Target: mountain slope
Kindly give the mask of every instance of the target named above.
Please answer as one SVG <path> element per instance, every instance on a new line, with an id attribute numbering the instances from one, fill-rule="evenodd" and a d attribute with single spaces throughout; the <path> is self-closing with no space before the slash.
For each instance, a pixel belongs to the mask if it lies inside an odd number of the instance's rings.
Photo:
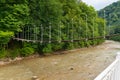
<path id="1" fill-rule="evenodd" d="M 116 26 L 120 25 L 120 0 L 116 2 L 115 2 L 108 6 L 104 8 L 99 11 L 98 10 L 98 15 L 101 17 L 106 19 L 107 21 L 107 25 Z M 105 16 L 104 14 L 105 12 Z"/>

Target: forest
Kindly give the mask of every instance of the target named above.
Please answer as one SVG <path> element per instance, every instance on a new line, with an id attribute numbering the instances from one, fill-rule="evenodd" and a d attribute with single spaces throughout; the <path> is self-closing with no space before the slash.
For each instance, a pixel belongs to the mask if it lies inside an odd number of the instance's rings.
<path id="1" fill-rule="evenodd" d="M 108 31 L 106 31 L 109 35 L 116 34 L 120 34 L 120 26 L 119 28 L 120 24 L 120 0 L 117 0 L 119 1 L 115 2 L 104 8 L 99 11 L 98 10 L 98 15 L 103 18 L 106 19 L 107 23 L 106 21 L 107 25 L 106 30 Z M 110 38 L 113 40 L 120 41 L 120 36 L 116 36 L 114 37 Z M 105 16 L 104 14 L 105 12 Z"/>
<path id="2" fill-rule="evenodd" d="M 28 56 L 34 54 L 38 54 L 43 55 L 54 52 L 54 51 L 67 50 L 77 48 L 88 47 L 93 45 L 97 45 L 103 42 L 104 38 L 103 37 L 98 39 L 97 38 L 92 40 L 82 40 L 78 42 L 68 42 L 42 43 L 36 43 L 20 41 L 17 41 L 13 39 L 17 34 L 22 32 L 24 28 L 25 31 L 28 26 L 32 29 L 36 27 L 37 33 L 33 31 L 33 33 L 37 34 L 37 38 L 39 41 L 41 38 L 41 30 L 38 29 L 42 24 L 44 31 L 43 39 L 48 41 L 49 37 L 49 27 L 50 23 L 52 28 L 51 30 L 52 32 L 51 39 L 54 40 L 68 40 L 82 38 L 88 38 L 95 37 L 104 36 L 105 32 L 104 31 L 106 21 L 102 18 L 99 17 L 96 10 L 91 6 L 89 6 L 80 0 L 0 0 L 0 58 L 4 58 L 9 57 L 14 58 L 20 56 Z M 62 29 L 61 30 L 61 37 L 57 37 L 59 32 L 58 28 Z M 30 35 L 26 35 L 28 36 L 32 39 L 34 35 L 31 33 Z M 69 26 L 69 33 L 67 33 L 67 32 Z"/>

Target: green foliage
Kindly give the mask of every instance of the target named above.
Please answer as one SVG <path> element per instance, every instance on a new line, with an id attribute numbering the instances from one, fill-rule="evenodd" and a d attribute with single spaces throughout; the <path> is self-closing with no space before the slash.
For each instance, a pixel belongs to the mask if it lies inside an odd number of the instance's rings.
<path id="1" fill-rule="evenodd" d="M 120 27 L 119 26 L 115 26 L 111 28 L 114 28 L 112 29 L 110 34 L 112 35 L 113 34 L 120 34 Z M 111 40 L 120 41 L 120 36 L 114 36 L 110 38 Z"/>
<path id="2" fill-rule="evenodd" d="M 20 31 L 20 27 L 25 24 L 26 24 L 26 21 L 29 14 L 28 11 L 29 13 L 29 9 L 26 1 L 24 0 L 22 1 L 24 2 L 20 3 L 16 1 L 12 2 L 14 1 L 9 1 L 9 2 L 5 0 L 3 4 L 1 2 L 0 7 L 0 12 L 1 10 L 0 17 L 0 30 L 7 31 L 19 32 Z"/>
<path id="3" fill-rule="evenodd" d="M 7 55 L 7 51 L 5 49 L 1 49 L 0 52 L 0 58 L 5 58 Z"/>
<path id="4" fill-rule="evenodd" d="M 61 50 L 64 44 L 65 43 L 53 43 L 55 44 L 51 44 L 53 52 L 54 51 L 56 51 Z"/>
<path id="5" fill-rule="evenodd" d="M 34 49 L 30 47 L 23 47 L 20 51 L 20 55 L 22 56 L 26 56 L 30 55 L 34 53 Z"/>
<path id="6" fill-rule="evenodd" d="M 69 43 L 65 43 L 63 47 L 63 49 L 68 49 L 69 50 L 74 48 L 74 43 L 70 42 Z"/>
<path id="7" fill-rule="evenodd" d="M 105 18 L 107 21 L 107 25 L 111 25 L 116 26 L 120 25 L 119 20 L 120 22 L 120 1 L 116 1 L 118 2 L 115 2 L 108 6 L 104 8 L 99 11 L 98 12 L 99 16 L 103 18 L 104 18 L 104 10 L 105 12 Z"/>
<path id="8" fill-rule="evenodd" d="M 86 41 L 85 44 L 86 47 L 89 47 L 90 45 L 90 41 Z"/>
<path id="9" fill-rule="evenodd" d="M 28 31 L 25 33 L 30 33 L 30 39 L 33 39 L 35 34 L 37 35 L 37 39 L 40 40 L 41 40 L 41 24 L 43 28 L 43 40 L 49 40 L 50 36 L 49 35 L 49 28 L 51 25 L 51 40 L 72 40 L 72 39 L 76 40 L 84 38 L 89 38 L 94 37 L 103 36 L 104 32 L 104 20 L 98 17 L 97 13 L 93 7 L 88 5 L 81 1 L 80 2 L 77 0 L 46 0 L 23 0 L 17 1 L 11 0 L 1 0 L 0 3 L 0 12 L 1 10 L 0 17 L 0 44 L 5 44 L 9 43 L 10 45 L 8 46 L 11 46 L 10 42 L 9 42 L 12 37 L 19 32 L 23 32 L 22 31 L 24 27 L 24 31 L 26 31 L 28 25 L 30 28 L 30 32 Z M 44 44 L 38 43 L 33 43 L 21 42 L 17 42 L 18 44 L 17 43 L 16 45 L 16 41 L 12 41 L 13 45 L 14 45 L 11 52 L 9 56 L 13 57 L 20 56 L 27 56 L 32 54 L 35 52 L 39 52 L 40 54 L 49 53 L 59 50 L 71 49 L 81 47 L 89 47 L 87 46 L 98 44 L 103 39 L 99 39 L 99 40 L 74 42 L 70 42 L 52 43 L 42 43 Z M 61 35 L 57 36 L 60 32 L 59 28 L 60 30 L 61 28 Z M 69 28 L 69 32 L 68 34 L 68 30 Z M 15 48 L 15 45 L 16 46 L 18 47 Z M 94 30 L 94 34 L 93 32 Z"/>
<path id="10" fill-rule="evenodd" d="M 1 10 L 0 15 L 0 44 L 8 44 L 8 43 L 11 39 L 16 33 L 21 31 L 20 27 L 21 27 L 27 23 L 28 21 L 27 22 L 28 18 L 27 20 L 29 14 L 29 10 L 27 1 L 25 0 L 18 1 L 10 0 L 11 1 L 5 0 L 0 0 L 0 12 Z"/>
<path id="11" fill-rule="evenodd" d="M 120 27 L 119 29 L 120 23 L 120 0 L 116 1 L 118 2 L 115 2 L 108 6 L 104 8 L 99 11 L 98 12 L 99 16 L 106 19 L 107 23 L 107 29 L 106 27 L 107 31 L 108 36 L 109 35 L 116 34 L 120 34 Z M 120 37 L 118 36 L 110 38 L 110 39 L 114 40 L 118 40 L 119 42 Z M 105 14 L 104 16 L 104 12 L 105 10 Z"/>
<path id="12" fill-rule="evenodd" d="M 3 44 L 7 44 L 11 38 L 12 36 L 13 38 L 14 33 L 9 31 L 3 32 L 5 31 L 0 31 L 0 43 Z"/>
<path id="13" fill-rule="evenodd" d="M 120 41 L 120 36 L 115 36 L 110 38 L 111 40 Z"/>
<path id="14" fill-rule="evenodd" d="M 46 44 L 45 47 L 44 47 L 42 52 L 45 53 L 51 53 L 52 52 L 52 48 L 51 44 Z"/>
<path id="15" fill-rule="evenodd" d="M 14 58 L 18 57 L 19 55 L 20 57 L 20 49 L 15 49 L 11 51 L 10 50 L 9 57 Z"/>
<path id="16" fill-rule="evenodd" d="M 85 47 L 85 45 L 84 41 L 80 41 L 82 42 L 79 42 L 79 44 L 81 48 Z"/>
<path id="17" fill-rule="evenodd" d="M 115 26 L 117 27 L 114 27 L 114 33 L 116 34 L 120 34 L 120 27 L 119 26 Z"/>

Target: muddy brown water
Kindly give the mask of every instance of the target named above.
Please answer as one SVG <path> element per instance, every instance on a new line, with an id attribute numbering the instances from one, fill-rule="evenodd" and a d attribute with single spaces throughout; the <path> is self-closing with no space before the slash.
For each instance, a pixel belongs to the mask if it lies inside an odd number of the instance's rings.
<path id="1" fill-rule="evenodd" d="M 56 55 L 54 55 L 46 57 L 40 57 L 32 59 L 30 59 L 19 61 L 16 62 L 5 66 L 0 67 L 0 80 L 32 80 L 32 76 L 38 76 L 39 80 L 92 80 L 102 71 L 115 60 L 116 53 L 119 52 L 120 52 L 120 43 L 118 42 L 110 41 L 106 41 L 102 44 L 94 47 L 78 49 L 76 49 L 62 52 L 66 54 Z"/>

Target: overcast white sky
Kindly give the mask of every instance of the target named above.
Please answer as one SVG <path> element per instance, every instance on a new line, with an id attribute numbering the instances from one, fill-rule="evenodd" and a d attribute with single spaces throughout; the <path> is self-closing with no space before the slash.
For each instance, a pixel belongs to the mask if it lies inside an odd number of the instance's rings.
<path id="1" fill-rule="evenodd" d="M 95 7 L 96 10 L 100 10 L 101 9 L 114 2 L 119 1 L 117 0 L 82 0 L 82 1 L 87 3 L 89 5 L 93 5 L 91 6 Z"/>

